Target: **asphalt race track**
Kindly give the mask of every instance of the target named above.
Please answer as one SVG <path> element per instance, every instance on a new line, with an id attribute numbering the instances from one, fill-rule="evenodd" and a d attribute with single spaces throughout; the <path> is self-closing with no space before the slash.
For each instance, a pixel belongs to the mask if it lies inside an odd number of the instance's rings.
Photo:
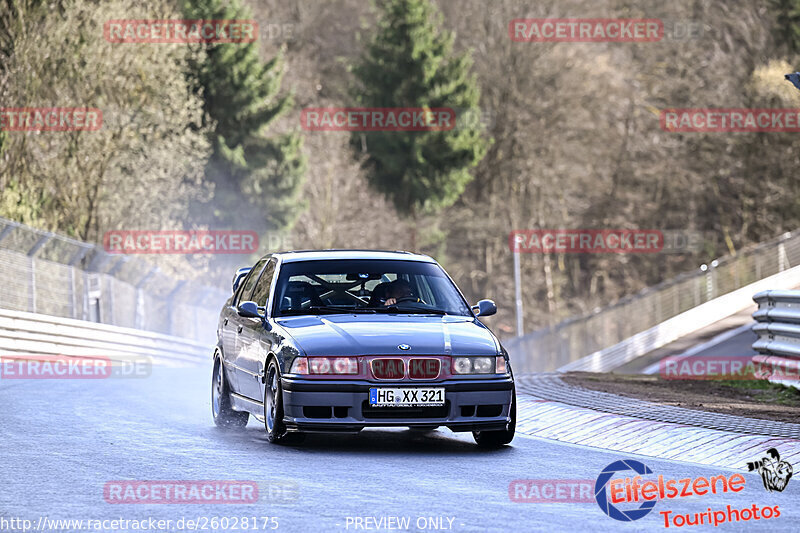
<path id="1" fill-rule="evenodd" d="M 792 479 L 784 492 L 767 493 L 756 474 L 745 474 L 746 484 L 741 492 L 660 501 L 648 516 L 628 524 L 607 517 L 595 502 L 522 503 L 510 501 L 509 484 L 516 479 L 583 480 L 593 484 L 602 469 L 622 457 L 614 452 L 519 436 L 507 448 L 490 452 L 477 448 L 469 434 L 456 434 L 444 429 L 425 435 L 402 430 L 374 430 L 355 435 L 314 435 L 299 447 L 279 447 L 266 442 L 262 425 L 253 419 L 245 430 L 226 432 L 214 427 L 210 411 L 210 367 L 204 366 L 179 368 L 156 366 L 148 378 L 87 380 L 0 380 L 2 439 L 0 443 L 0 516 L 30 520 L 35 528 L 41 520 L 172 520 L 171 530 L 191 530 L 174 525 L 179 520 L 208 520 L 214 517 L 259 517 L 258 526 L 238 530 L 264 531 L 262 517 L 277 517 L 277 531 L 567 531 L 581 528 L 585 531 L 664 530 L 663 510 L 686 514 L 732 508 L 779 506 L 781 517 L 765 520 L 668 529 L 796 531 L 800 522 L 800 482 Z M 262 498 L 252 504 L 172 504 L 108 503 L 103 495 L 106 482 L 124 480 L 243 480 L 259 482 Z M 686 463 L 639 457 L 654 472 L 673 479 L 735 473 Z M 74 526 L 55 528 L 49 530 L 70 531 L 97 530 Z M 2 531 L 23 531 L 19 524 L 5 524 Z M 389 517 L 407 517 L 408 523 L 388 522 Z M 266 521 L 266 530 L 274 530 L 276 522 Z"/>

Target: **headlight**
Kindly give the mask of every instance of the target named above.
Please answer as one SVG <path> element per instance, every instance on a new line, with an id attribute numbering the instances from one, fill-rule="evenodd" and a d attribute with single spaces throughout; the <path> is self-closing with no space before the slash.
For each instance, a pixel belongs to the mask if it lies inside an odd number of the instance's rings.
<path id="1" fill-rule="evenodd" d="M 495 357 L 453 357 L 453 370 L 455 374 L 490 374 L 495 372 Z"/>
<path id="2" fill-rule="evenodd" d="M 475 373 L 493 373 L 494 362 L 493 358 L 483 357 L 478 357 L 473 359 L 473 369 Z"/>
<path id="3" fill-rule="evenodd" d="M 354 375 L 358 374 L 358 359 L 354 357 L 297 357 L 293 362 L 290 372 L 298 374 L 325 375 Z"/>
<path id="4" fill-rule="evenodd" d="M 453 365 L 454 373 L 461 374 L 467 374 L 471 373 L 472 368 L 472 364 L 469 358 L 459 357 L 453 359 Z"/>

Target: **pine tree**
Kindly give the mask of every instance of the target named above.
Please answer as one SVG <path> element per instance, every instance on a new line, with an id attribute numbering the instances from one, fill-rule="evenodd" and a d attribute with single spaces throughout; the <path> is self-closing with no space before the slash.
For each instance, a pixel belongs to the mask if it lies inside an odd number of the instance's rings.
<path id="1" fill-rule="evenodd" d="M 356 99 L 362 107 L 451 108 L 457 113 L 456 127 L 448 131 L 354 133 L 351 143 L 356 150 L 365 149 L 367 157 L 365 163 L 371 185 L 390 199 L 401 214 L 414 218 L 451 205 L 457 200 L 472 177 L 470 170 L 484 157 L 489 141 L 482 137 L 482 129 L 475 119 L 460 125 L 465 118 L 478 116 L 479 88 L 470 70 L 472 63 L 468 53 L 454 55 L 452 34 L 439 30 L 441 15 L 428 0 L 389 0 L 382 5 L 377 30 L 360 62 L 352 69 L 360 84 Z"/>
<path id="2" fill-rule="evenodd" d="M 292 97 L 279 95 L 282 80 L 283 62 L 281 54 L 264 64 L 259 57 L 256 43 L 205 43 L 206 57 L 201 63 L 192 65 L 190 75 L 194 79 L 197 92 L 203 95 L 207 117 L 215 127 L 212 136 L 213 152 L 206 169 L 206 178 L 215 184 L 215 193 L 211 205 L 215 224 L 235 224 L 244 213 L 249 221 L 260 221 L 264 230 L 284 229 L 292 224 L 303 205 L 298 198 L 305 174 L 306 161 L 301 152 L 302 140 L 296 133 L 269 137 L 267 131 L 276 119 L 292 107 Z M 188 19 L 250 19 L 250 13 L 235 0 L 224 2 L 220 0 L 185 0 L 184 13 Z M 205 212 L 209 207 L 205 205 L 200 208 Z"/>
<path id="3" fill-rule="evenodd" d="M 795 54 L 800 53 L 800 0 L 772 0 L 771 5 L 771 10 L 775 13 L 777 21 L 777 35 L 782 42 L 787 45 L 790 51 Z"/>

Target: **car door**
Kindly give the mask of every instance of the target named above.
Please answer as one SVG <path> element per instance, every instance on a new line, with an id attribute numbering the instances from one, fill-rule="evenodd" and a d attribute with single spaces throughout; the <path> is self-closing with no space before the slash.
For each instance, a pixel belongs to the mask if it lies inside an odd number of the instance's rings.
<path id="1" fill-rule="evenodd" d="M 257 262 L 246 278 L 241 282 L 236 295 L 231 301 L 231 305 L 227 309 L 223 321 L 222 331 L 224 359 L 226 366 L 226 373 L 229 384 L 234 392 L 241 394 L 241 371 L 238 364 L 239 355 L 238 350 L 238 337 L 243 327 L 242 322 L 248 320 L 238 315 L 237 307 L 241 302 L 248 301 L 260 273 L 268 259 L 264 258 Z"/>
<path id="2" fill-rule="evenodd" d="M 263 373 L 266 356 L 271 348 L 271 336 L 267 335 L 261 319 L 253 318 L 243 318 L 241 324 L 242 330 L 238 337 L 238 358 L 237 365 L 240 369 L 240 377 L 241 394 L 261 402 L 261 378 Z M 268 262 L 255 286 L 251 299 L 266 312 L 269 302 L 269 297 L 276 269 L 276 260 L 272 259 Z"/>
<path id="3" fill-rule="evenodd" d="M 222 311 L 220 323 L 220 337 L 224 360 L 227 364 L 231 360 L 235 347 L 235 331 L 234 327 L 230 322 L 232 317 L 236 312 L 236 307 L 238 298 L 242 291 L 244 283 L 240 283 L 230 300 Z"/>

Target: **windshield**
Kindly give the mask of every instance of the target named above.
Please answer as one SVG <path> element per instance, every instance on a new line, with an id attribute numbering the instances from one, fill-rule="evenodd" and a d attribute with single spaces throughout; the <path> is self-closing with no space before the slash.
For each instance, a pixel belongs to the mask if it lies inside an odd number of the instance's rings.
<path id="1" fill-rule="evenodd" d="M 402 260 L 318 260 L 286 263 L 282 265 L 275 292 L 273 316 L 354 312 L 368 313 L 440 314 L 471 316 L 470 309 L 452 282 L 437 264 Z"/>

